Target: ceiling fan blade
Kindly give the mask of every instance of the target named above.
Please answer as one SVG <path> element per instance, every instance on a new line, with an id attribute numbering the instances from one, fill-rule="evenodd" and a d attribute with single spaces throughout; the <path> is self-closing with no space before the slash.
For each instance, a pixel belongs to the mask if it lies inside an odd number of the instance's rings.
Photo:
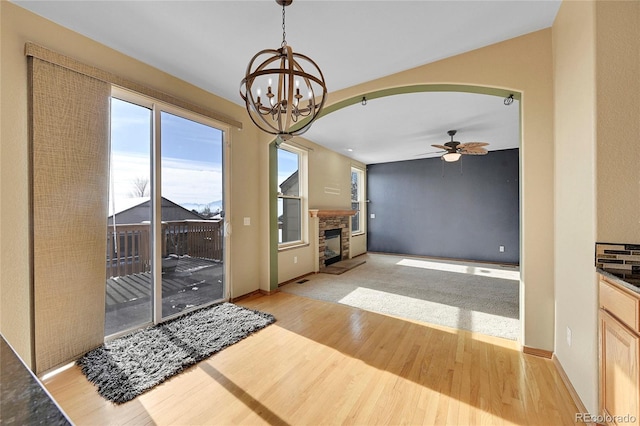
<path id="1" fill-rule="evenodd" d="M 487 150 L 480 148 L 475 148 L 477 149 L 467 150 L 463 149 L 459 151 L 461 154 L 470 155 L 485 155 L 487 154 Z"/>
<path id="2" fill-rule="evenodd" d="M 489 145 L 489 143 L 483 142 L 469 142 L 467 143 L 463 143 L 457 146 L 460 149 L 477 148 Z"/>
<path id="3" fill-rule="evenodd" d="M 449 149 L 451 148 L 443 145 L 433 144 L 430 146 L 434 147 L 447 151 L 451 150 Z"/>

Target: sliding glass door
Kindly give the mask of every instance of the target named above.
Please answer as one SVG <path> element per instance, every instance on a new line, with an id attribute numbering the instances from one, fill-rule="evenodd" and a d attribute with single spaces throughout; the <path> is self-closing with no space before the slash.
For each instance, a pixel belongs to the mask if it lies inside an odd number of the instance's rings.
<path id="1" fill-rule="evenodd" d="M 105 336 L 112 336 L 175 316 L 179 314 L 226 298 L 225 278 L 224 199 L 224 131 L 209 120 L 188 112 L 123 91 L 115 91 L 112 101 L 109 212 L 107 227 L 108 240 L 106 266 L 106 313 Z"/>
<path id="2" fill-rule="evenodd" d="M 152 109 L 112 97 L 111 108 L 111 130 L 109 208 L 107 229 L 106 290 L 106 312 L 105 335 L 109 335 L 151 323 L 153 318 L 150 227 L 152 211 L 150 202 L 152 122 Z"/>
<path id="3" fill-rule="evenodd" d="M 162 257 L 162 317 L 166 318 L 188 309 L 198 307 L 223 298 L 224 293 L 223 242 L 223 166 L 222 131 L 210 126 L 162 111 L 161 115 L 161 207 L 163 248 Z"/>

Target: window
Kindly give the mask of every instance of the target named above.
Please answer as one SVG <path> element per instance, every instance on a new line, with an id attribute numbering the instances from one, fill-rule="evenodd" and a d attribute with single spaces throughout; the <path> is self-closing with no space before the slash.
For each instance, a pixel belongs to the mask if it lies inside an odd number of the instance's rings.
<path id="1" fill-rule="evenodd" d="M 352 218 L 352 234 L 359 234 L 364 233 L 363 221 L 364 207 L 364 171 L 356 168 L 351 168 L 351 200 L 352 210 L 356 210 L 357 212 Z"/>
<path id="2" fill-rule="evenodd" d="M 278 232 L 280 245 L 292 245 L 305 242 L 306 226 L 306 163 L 307 157 L 305 151 L 283 144 L 278 148 L 277 165 L 278 177 L 277 181 L 278 205 Z"/>

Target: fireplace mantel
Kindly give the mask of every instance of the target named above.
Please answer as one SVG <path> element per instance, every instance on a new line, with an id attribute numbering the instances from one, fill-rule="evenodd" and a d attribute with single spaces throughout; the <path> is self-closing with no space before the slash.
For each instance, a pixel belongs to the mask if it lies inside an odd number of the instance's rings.
<path id="1" fill-rule="evenodd" d="M 309 209 L 310 217 L 334 217 L 349 216 L 353 216 L 358 212 L 355 210 L 327 210 L 313 209 Z"/>

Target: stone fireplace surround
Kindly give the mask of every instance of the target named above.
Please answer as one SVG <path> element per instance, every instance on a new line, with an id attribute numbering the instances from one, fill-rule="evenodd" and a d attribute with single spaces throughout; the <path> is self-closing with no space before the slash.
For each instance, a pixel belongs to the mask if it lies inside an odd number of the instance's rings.
<path id="1" fill-rule="evenodd" d="M 314 247 L 315 258 L 317 259 L 314 272 L 318 272 L 325 268 L 325 230 L 337 229 L 341 229 L 341 243 L 342 255 L 341 260 L 345 260 L 350 258 L 350 217 L 356 214 L 357 210 L 323 210 L 309 209 L 311 220 L 312 238 L 311 243 Z"/>

